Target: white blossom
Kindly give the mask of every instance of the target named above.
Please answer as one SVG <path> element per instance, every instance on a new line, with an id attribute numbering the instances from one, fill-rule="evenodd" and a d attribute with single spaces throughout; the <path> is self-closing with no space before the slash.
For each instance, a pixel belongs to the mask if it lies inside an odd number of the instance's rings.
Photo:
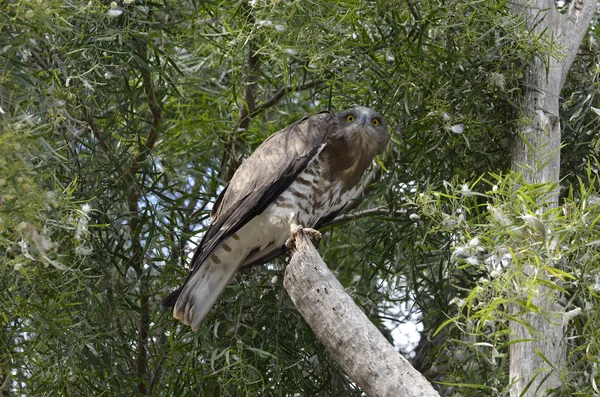
<path id="1" fill-rule="evenodd" d="M 80 240 L 85 233 L 87 232 L 87 228 L 89 220 L 89 212 L 91 211 L 91 207 L 90 205 L 86 203 L 86 204 L 82 205 L 79 219 L 76 232 L 74 237 L 78 240 Z"/>
<path id="2" fill-rule="evenodd" d="M 117 17 L 119 16 L 124 12 L 120 9 L 119 9 L 117 4 L 114 0 L 110 5 L 111 9 L 107 12 L 107 15 L 110 17 Z"/>
<path id="3" fill-rule="evenodd" d="M 454 304 L 458 307 L 460 308 L 461 307 L 465 304 L 465 300 L 457 297 L 454 297 L 449 303 L 450 305 Z"/>
<path id="4" fill-rule="evenodd" d="M 477 257 L 475 256 L 469 256 L 466 260 L 466 262 L 472 265 L 475 265 L 479 264 L 479 261 Z"/>
<path id="5" fill-rule="evenodd" d="M 91 255 L 93 253 L 93 249 L 91 247 L 85 246 L 77 246 L 75 249 L 75 253 L 79 254 L 77 255 L 87 256 Z"/>
<path id="6" fill-rule="evenodd" d="M 582 308 L 578 307 L 574 309 L 563 313 L 562 320 L 562 325 L 564 326 L 568 325 L 569 321 L 571 321 L 571 320 L 582 312 Z"/>
<path id="7" fill-rule="evenodd" d="M 269 27 L 273 25 L 273 22 L 269 20 L 259 20 L 255 23 L 260 26 L 264 26 Z"/>
<path id="8" fill-rule="evenodd" d="M 490 74 L 489 79 L 491 85 L 497 87 L 502 90 L 506 89 L 505 88 L 506 79 L 504 75 L 500 73 L 496 73 L 494 72 Z"/>
<path id="9" fill-rule="evenodd" d="M 499 224 L 504 227 L 508 226 L 512 223 L 509 217 L 506 216 L 499 208 L 489 205 L 488 206 L 488 210 L 494 220 Z"/>
<path id="10" fill-rule="evenodd" d="M 410 214 L 409 219 L 415 221 L 419 220 L 420 218 L 421 217 L 417 214 L 415 213 L 411 213 L 413 214 Z"/>
<path id="11" fill-rule="evenodd" d="M 469 255 L 467 251 L 466 251 L 464 247 L 460 247 L 460 246 L 455 248 L 452 254 L 453 257 L 464 258 L 468 257 Z"/>
<path id="12" fill-rule="evenodd" d="M 451 132 L 455 133 L 456 134 L 462 134 L 464 130 L 464 125 L 462 124 L 457 124 L 450 127 Z"/>

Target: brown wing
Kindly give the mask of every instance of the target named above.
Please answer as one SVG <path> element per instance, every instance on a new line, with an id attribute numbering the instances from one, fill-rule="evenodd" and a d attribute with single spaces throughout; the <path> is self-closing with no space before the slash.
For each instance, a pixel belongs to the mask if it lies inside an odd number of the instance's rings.
<path id="1" fill-rule="evenodd" d="M 311 117 L 307 117 L 289 126 L 273 135 L 263 142 L 237 170 L 231 180 L 216 200 L 211 212 L 212 220 L 196 251 L 192 260 L 192 274 L 220 243 L 232 235 L 253 218 L 263 212 L 281 193 L 287 189 L 310 162 L 322 149 L 327 140 L 327 133 L 335 117 L 329 112 L 322 112 Z M 163 305 L 169 306 L 175 303 L 179 290 L 176 290 L 163 301 Z"/>

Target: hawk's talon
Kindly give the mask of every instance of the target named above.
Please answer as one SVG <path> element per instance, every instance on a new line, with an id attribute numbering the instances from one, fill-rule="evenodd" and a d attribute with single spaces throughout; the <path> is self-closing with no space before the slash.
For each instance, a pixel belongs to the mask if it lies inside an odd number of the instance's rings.
<path id="1" fill-rule="evenodd" d="M 322 233 L 319 231 L 315 229 L 310 228 L 307 228 L 303 229 L 303 232 L 307 234 L 315 247 L 319 247 L 318 246 L 322 238 Z"/>
<path id="2" fill-rule="evenodd" d="M 291 233 L 291 237 L 286 241 L 285 245 L 288 250 L 295 250 L 295 240 L 299 233 L 305 233 L 309 238 L 315 247 L 319 247 L 318 246 L 322 238 L 322 234 L 318 230 L 310 228 L 305 228 L 299 225 L 292 228 Z"/>

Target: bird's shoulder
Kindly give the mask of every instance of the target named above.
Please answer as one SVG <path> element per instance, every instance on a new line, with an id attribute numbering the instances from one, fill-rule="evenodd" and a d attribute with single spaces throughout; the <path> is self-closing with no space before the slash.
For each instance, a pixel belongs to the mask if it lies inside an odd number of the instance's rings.
<path id="1" fill-rule="evenodd" d="M 224 213 L 226 209 L 241 201 L 251 193 L 260 190 L 265 190 L 277 183 L 281 177 L 299 173 L 301 167 L 306 165 L 306 157 L 314 153 L 316 149 L 326 142 L 328 132 L 334 119 L 334 114 L 328 111 L 323 111 L 311 116 L 305 117 L 277 132 L 265 140 L 238 168 L 230 181 L 217 199 L 211 213 L 213 219 Z"/>

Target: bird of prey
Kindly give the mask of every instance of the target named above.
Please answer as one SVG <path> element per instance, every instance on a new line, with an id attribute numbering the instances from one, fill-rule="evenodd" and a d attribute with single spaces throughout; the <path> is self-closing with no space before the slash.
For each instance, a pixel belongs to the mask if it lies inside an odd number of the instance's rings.
<path id="1" fill-rule="evenodd" d="M 334 218 L 344 207 L 355 192 L 357 183 L 376 155 L 382 153 L 389 140 L 388 128 L 380 114 L 368 107 L 356 107 L 336 114 L 327 111 L 306 117 L 276 133 L 263 142 L 237 170 L 230 181 L 217 198 L 211 212 L 211 221 L 192 259 L 192 269 L 183 286 L 163 300 L 163 306 L 174 306 L 173 316 L 196 331 L 205 317 L 238 269 L 268 262 L 285 252 L 285 242 L 299 227 L 316 228 Z"/>

